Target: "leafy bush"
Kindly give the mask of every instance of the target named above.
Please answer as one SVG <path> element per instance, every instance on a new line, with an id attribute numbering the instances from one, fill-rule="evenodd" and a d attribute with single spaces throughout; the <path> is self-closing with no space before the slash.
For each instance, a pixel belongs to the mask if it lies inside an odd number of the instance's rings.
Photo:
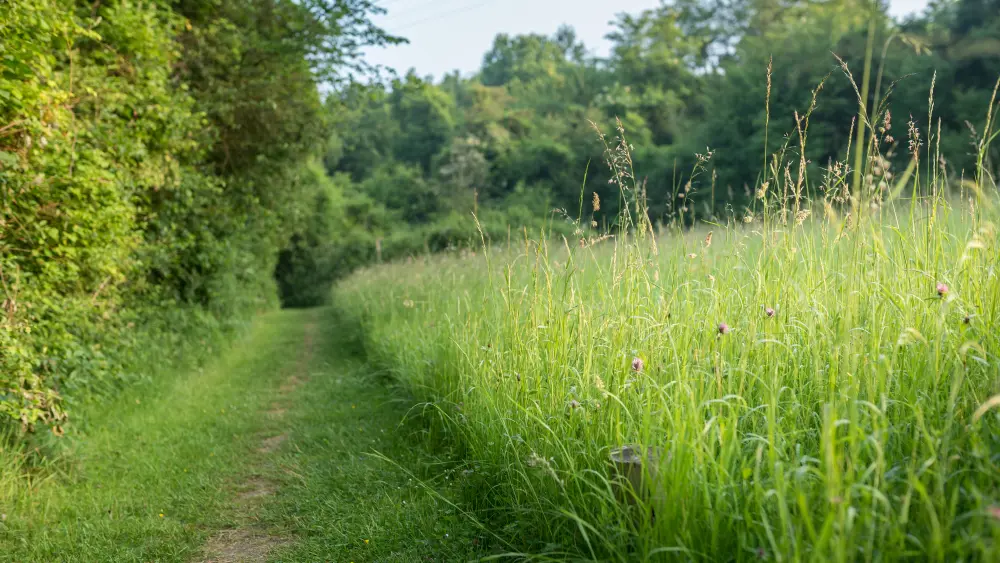
<path id="1" fill-rule="evenodd" d="M 0 3 L 0 287 L 3 303 L 0 318 L 0 421 L 30 428 L 39 423 L 57 426 L 66 419 L 66 403 L 101 395 L 138 378 L 136 371 L 153 351 L 170 358 L 180 335 L 199 340 L 277 303 L 273 274 L 278 252 L 298 226 L 307 209 L 329 191 L 302 169 L 329 134 L 316 83 L 351 61 L 356 45 L 391 40 L 365 19 L 373 8 L 364 0 L 321 1 L 253 0 L 226 2 L 195 0 L 176 3 L 80 2 L 65 0 L 24 0 Z"/>

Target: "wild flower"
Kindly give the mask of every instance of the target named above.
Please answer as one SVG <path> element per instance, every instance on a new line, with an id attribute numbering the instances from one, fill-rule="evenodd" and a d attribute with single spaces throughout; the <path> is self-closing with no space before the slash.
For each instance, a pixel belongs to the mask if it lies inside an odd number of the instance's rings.
<path id="1" fill-rule="evenodd" d="M 939 297 L 944 297 L 949 291 L 949 287 L 945 284 L 939 282 L 936 286 L 936 290 Z"/>
<path id="2" fill-rule="evenodd" d="M 720 335 L 725 335 L 729 333 L 731 329 L 730 329 L 729 325 L 724 322 L 718 325 L 718 331 Z"/>
<path id="3" fill-rule="evenodd" d="M 770 307 L 766 307 L 765 309 L 765 313 L 767 317 L 774 317 L 775 313 L 774 309 Z"/>
<path id="4" fill-rule="evenodd" d="M 542 469 L 552 477 L 558 483 L 562 484 L 562 482 L 555 470 L 551 462 L 554 461 L 543 457 L 532 451 L 526 462 L 526 465 L 531 468 Z"/>
<path id="5" fill-rule="evenodd" d="M 641 372 L 643 368 L 644 364 L 642 359 L 636 356 L 632 361 L 632 370 L 636 372 Z"/>

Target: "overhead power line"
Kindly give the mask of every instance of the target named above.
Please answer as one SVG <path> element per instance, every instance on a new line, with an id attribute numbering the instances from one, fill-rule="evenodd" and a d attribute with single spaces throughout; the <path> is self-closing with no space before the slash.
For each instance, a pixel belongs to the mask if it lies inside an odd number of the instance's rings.
<path id="1" fill-rule="evenodd" d="M 481 8 L 491 3 L 496 0 L 481 0 L 481 1 L 456 7 L 456 8 L 448 11 L 442 12 L 423 18 L 418 19 L 404 24 L 400 27 L 392 28 L 391 24 L 385 24 L 385 27 L 395 33 L 397 33 L 423 24 L 432 21 L 447 19 L 456 15 Z"/>

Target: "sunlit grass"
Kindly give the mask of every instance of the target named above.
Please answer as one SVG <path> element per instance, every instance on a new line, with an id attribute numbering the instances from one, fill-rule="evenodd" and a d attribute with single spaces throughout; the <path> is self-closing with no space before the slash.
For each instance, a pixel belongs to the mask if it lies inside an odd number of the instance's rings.
<path id="1" fill-rule="evenodd" d="M 995 184 L 980 172 L 976 185 L 949 183 L 935 172 L 920 180 L 918 157 L 894 179 L 873 135 L 861 188 L 848 189 L 846 163 L 828 171 L 825 186 L 814 186 L 788 172 L 780 161 L 794 153 L 783 148 L 752 206 L 726 223 L 704 224 L 692 230 L 669 229 L 655 239 L 643 216 L 623 130 L 608 151 L 612 179 L 637 206 L 620 220 L 627 226 L 608 241 L 538 242 L 528 237 L 500 248 L 371 269 L 340 285 L 337 298 L 363 321 L 366 345 L 373 357 L 418 394 L 435 420 L 459 437 L 492 486 L 475 491 L 482 512 L 513 523 L 504 530 L 528 544 L 539 558 L 629 561 L 670 560 L 994 560 L 1000 558 L 1000 410 L 988 408 L 1000 389 L 1000 291 Z M 623 445 L 652 455 L 630 485 L 608 460 Z"/>

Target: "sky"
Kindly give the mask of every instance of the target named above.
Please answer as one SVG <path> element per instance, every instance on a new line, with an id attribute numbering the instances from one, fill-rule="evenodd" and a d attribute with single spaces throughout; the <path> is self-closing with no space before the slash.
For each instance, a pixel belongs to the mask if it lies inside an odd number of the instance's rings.
<path id="1" fill-rule="evenodd" d="M 659 0 L 377 0 L 377 4 L 385 8 L 388 13 L 375 18 L 375 22 L 391 33 L 406 37 L 411 43 L 387 48 L 372 48 L 365 51 L 367 62 L 383 65 L 403 74 L 413 67 L 420 76 L 439 79 L 446 73 L 457 70 L 466 75 L 476 71 L 498 33 L 516 34 L 537 33 L 552 35 L 563 23 L 574 27 L 580 40 L 595 53 L 603 56 L 608 53 L 609 44 L 603 37 L 611 30 L 610 23 L 621 12 L 635 13 L 660 5 Z M 927 5 L 927 0 L 890 0 L 890 13 L 898 17 L 921 11 Z"/>

